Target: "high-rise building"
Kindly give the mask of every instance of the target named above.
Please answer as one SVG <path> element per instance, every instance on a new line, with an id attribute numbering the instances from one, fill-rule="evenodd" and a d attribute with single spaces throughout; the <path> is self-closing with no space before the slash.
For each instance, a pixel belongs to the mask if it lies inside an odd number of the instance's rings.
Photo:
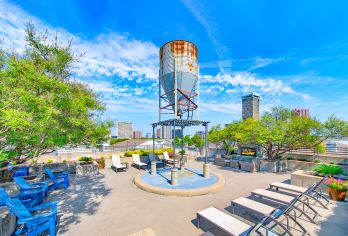
<path id="1" fill-rule="evenodd" d="M 142 138 L 142 131 L 133 131 L 133 138 L 136 139 Z"/>
<path id="2" fill-rule="evenodd" d="M 133 138 L 133 124 L 130 122 L 118 122 L 117 125 L 118 134 L 118 138 Z"/>
<path id="3" fill-rule="evenodd" d="M 156 136 L 157 138 L 161 138 L 161 128 L 157 128 L 159 129 L 156 129 Z"/>
<path id="4" fill-rule="evenodd" d="M 161 132 L 160 137 L 163 139 L 172 139 L 173 135 L 172 137 L 172 127 L 170 126 L 162 126 L 161 128 Z"/>
<path id="5" fill-rule="evenodd" d="M 299 116 L 308 117 L 310 116 L 309 111 L 309 109 L 297 108 L 296 108 L 292 110 L 292 112 L 295 116 Z"/>
<path id="6" fill-rule="evenodd" d="M 242 117 L 244 120 L 248 118 L 252 118 L 255 120 L 259 120 L 259 109 L 260 97 L 258 94 L 252 93 L 250 93 L 243 96 L 242 97 Z"/>
<path id="7" fill-rule="evenodd" d="M 202 139 L 205 139 L 205 132 L 203 131 L 197 131 L 196 134 L 197 135 L 201 136 Z"/>

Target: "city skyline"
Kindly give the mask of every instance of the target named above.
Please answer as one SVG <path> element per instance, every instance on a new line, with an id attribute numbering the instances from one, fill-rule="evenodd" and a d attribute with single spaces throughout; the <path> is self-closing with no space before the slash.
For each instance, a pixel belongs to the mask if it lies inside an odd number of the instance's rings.
<path id="1" fill-rule="evenodd" d="M 201 119 L 223 124 L 242 118 L 242 106 L 240 98 L 245 93 L 256 92 L 263 98 L 260 107 L 261 114 L 275 105 L 283 105 L 290 108 L 306 107 L 310 110 L 311 116 L 323 120 L 331 114 L 335 114 L 341 118 L 348 119 L 348 96 L 343 92 L 348 83 L 348 70 L 345 65 L 348 58 L 348 18 L 344 10 L 348 5 L 345 1 L 335 1 L 330 4 L 314 1 L 303 2 L 299 1 L 284 3 L 260 3 L 248 4 L 241 1 L 221 1 L 217 4 L 195 1 L 173 1 L 170 12 L 166 10 L 166 3 L 159 2 L 150 6 L 146 3 L 133 1 L 122 2 L 62 1 L 58 2 L 40 1 L 8 1 L 0 0 L 0 29 L 0 37 L 5 48 L 10 48 L 19 52 L 24 50 L 24 33 L 25 25 L 30 19 L 41 33 L 47 29 L 50 37 L 54 37 L 57 31 L 60 40 L 67 42 L 72 38 L 74 48 L 79 52 L 89 51 L 76 66 L 74 76 L 77 80 L 89 83 L 91 88 L 99 94 L 106 105 L 105 118 L 130 121 L 135 125 L 134 130 L 142 130 L 144 134 L 151 131 L 150 124 L 158 120 L 157 102 L 159 49 L 166 42 L 175 39 L 183 39 L 191 41 L 197 45 L 201 79 Z"/>

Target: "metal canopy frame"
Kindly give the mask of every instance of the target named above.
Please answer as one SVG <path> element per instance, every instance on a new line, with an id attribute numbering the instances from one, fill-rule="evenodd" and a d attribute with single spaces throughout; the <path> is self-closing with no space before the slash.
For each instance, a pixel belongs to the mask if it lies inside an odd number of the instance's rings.
<path id="1" fill-rule="evenodd" d="M 183 131 L 185 127 L 188 127 L 193 126 L 197 126 L 201 125 L 205 127 L 205 164 L 209 163 L 208 162 L 208 127 L 209 121 L 192 120 L 176 119 L 170 119 L 168 120 L 161 121 L 154 123 L 151 124 L 153 129 L 153 152 L 154 154 L 155 144 L 155 128 L 158 126 L 169 126 L 173 127 L 174 132 L 174 136 L 173 140 L 175 140 L 175 133 L 176 127 L 181 127 L 182 135 L 184 138 Z M 174 156 L 174 162 L 173 169 L 177 168 L 176 167 L 176 152 L 175 154 L 176 148 L 175 141 L 173 142 Z M 183 150 L 183 143 L 181 146 L 181 150 Z"/>

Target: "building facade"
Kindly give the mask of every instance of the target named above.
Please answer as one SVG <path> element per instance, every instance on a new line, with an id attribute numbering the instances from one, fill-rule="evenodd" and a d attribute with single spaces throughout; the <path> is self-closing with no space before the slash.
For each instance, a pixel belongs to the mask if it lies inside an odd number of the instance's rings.
<path id="1" fill-rule="evenodd" d="M 161 128 L 157 128 L 159 129 L 156 129 L 156 136 L 155 137 L 157 138 L 161 138 Z"/>
<path id="2" fill-rule="evenodd" d="M 160 137 L 163 139 L 172 139 L 173 135 L 172 137 L 172 127 L 170 126 L 162 126 L 161 128 L 161 132 Z"/>
<path id="3" fill-rule="evenodd" d="M 308 118 L 310 117 L 309 110 L 310 109 L 296 108 L 292 110 L 293 115 L 298 116 L 308 117 Z"/>
<path id="4" fill-rule="evenodd" d="M 142 138 L 143 134 L 142 131 L 133 131 L 133 138 L 136 139 Z"/>
<path id="5" fill-rule="evenodd" d="M 254 93 L 252 93 L 242 96 L 242 116 L 243 120 L 247 119 L 248 118 L 252 118 L 255 120 L 259 120 L 259 111 L 260 97 L 259 95 Z"/>
<path id="6" fill-rule="evenodd" d="M 118 122 L 117 124 L 118 138 L 129 138 L 129 139 L 133 138 L 133 124 L 130 122 Z"/>

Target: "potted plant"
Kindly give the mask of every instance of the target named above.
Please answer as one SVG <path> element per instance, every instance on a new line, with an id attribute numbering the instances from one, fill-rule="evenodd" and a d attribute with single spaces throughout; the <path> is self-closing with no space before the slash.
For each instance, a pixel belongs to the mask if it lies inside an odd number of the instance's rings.
<path id="1" fill-rule="evenodd" d="M 78 157 L 78 161 L 82 163 L 80 164 L 89 164 L 93 163 L 93 158 L 92 157 L 84 156 L 79 158 Z"/>
<path id="2" fill-rule="evenodd" d="M 104 156 L 99 157 L 101 158 L 96 158 L 95 160 L 98 164 L 98 168 L 100 169 L 104 169 L 105 167 L 105 160 Z"/>
<path id="3" fill-rule="evenodd" d="M 331 200 L 340 201 L 344 201 L 346 197 L 346 193 L 348 189 L 348 181 L 343 181 L 345 180 L 338 179 L 331 177 L 327 177 L 324 183 L 328 188 L 328 190 L 329 196 Z"/>
<path id="4" fill-rule="evenodd" d="M 320 165 L 316 165 L 313 170 L 316 175 L 325 176 L 333 177 L 331 176 L 341 174 L 343 173 L 343 169 L 340 167 L 335 165 L 329 164 L 318 164 Z"/>

